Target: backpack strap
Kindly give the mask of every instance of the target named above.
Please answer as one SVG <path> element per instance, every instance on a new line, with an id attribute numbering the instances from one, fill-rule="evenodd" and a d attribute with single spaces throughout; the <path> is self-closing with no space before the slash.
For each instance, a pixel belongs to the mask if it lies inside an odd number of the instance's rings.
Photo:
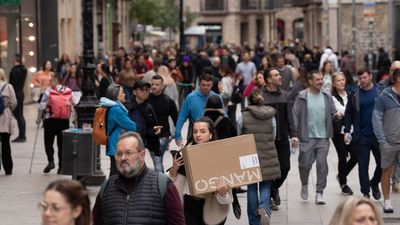
<path id="1" fill-rule="evenodd" d="M 224 117 L 223 116 L 219 116 L 215 122 L 214 121 L 214 125 L 216 128 L 219 123 Z"/>
<path id="2" fill-rule="evenodd" d="M 165 195 L 166 195 L 168 180 L 168 178 L 164 173 L 158 172 L 158 187 L 162 202 L 164 202 Z"/>
<path id="3" fill-rule="evenodd" d="M 160 172 L 158 172 L 158 188 L 161 198 L 161 199 L 164 203 L 164 199 L 166 194 L 168 182 L 168 177 L 164 174 Z M 109 182 L 111 177 L 109 178 L 103 182 L 100 188 L 99 193 L 100 199 L 103 199 L 104 193 L 107 186 Z"/>
<path id="4" fill-rule="evenodd" d="M 103 199 L 104 193 L 107 186 L 109 182 L 111 177 L 110 177 L 104 181 L 101 186 L 99 193 L 100 199 Z"/>
<path id="5" fill-rule="evenodd" d="M 1 95 L 7 85 L 8 84 L 4 84 L 0 91 L 0 95 Z"/>

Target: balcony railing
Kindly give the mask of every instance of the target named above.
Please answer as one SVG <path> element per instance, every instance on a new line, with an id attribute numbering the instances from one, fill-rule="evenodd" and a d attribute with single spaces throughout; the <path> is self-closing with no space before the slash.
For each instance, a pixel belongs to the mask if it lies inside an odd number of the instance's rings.
<path id="1" fill-rule="evenodd" d="M 241 0 L 240 3 L 240 10 L 251 11 L 257 11 L 261 9 L 261 1 L 259 0 Z"/>
<path id="2" fill-rule="evenodd" d="M 202 0 L 200 1 L 201 7 L 200 5 L 201 13 L 206 14 L 223 14 L 228 12 L 228 0 Z"/>

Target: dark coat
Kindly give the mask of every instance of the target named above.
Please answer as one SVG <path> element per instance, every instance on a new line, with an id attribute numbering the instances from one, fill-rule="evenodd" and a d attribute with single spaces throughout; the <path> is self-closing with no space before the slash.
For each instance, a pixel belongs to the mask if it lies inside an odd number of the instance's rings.
<path id="1" fill-rule="evenodd" d="M 211 111 L 207 109 L 206 110 L 204 114 L 204 115 L 212 120 L 216 126 L 216 131 L 218 140 L 232 137 L 237 136 L 237 131 L 235 127 L 229 118 L 225 117 L 224 114 L 216 110 Z M 220 116 L 222 116 L 222 119 L 216 125 L 215 123 Z"/>

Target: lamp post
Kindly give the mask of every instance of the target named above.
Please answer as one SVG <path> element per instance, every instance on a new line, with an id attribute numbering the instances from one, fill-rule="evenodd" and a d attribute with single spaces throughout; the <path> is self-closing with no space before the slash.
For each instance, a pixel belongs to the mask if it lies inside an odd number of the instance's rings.
<path id="1" fill-rule="evenodd" d="M 75 107 L 78 118 L 78 127 L 82 128 L 84 124 L 92 124 L 96 108 L 100 104 L 96 96 L 95 77 L 95 70 L 93 44 L 93 0 L 83 0 L 82 4 L 83 10 L 82 14 L 83 30 L 83 63 L 84 61 L 82 84 L 81 86 L 82 96 L 79 102 Z M 85 184 L 92 185 L 100 185 L 105 179 L 104 174 L 101 169 L 100 156 L 100 148 L 101 147 L 97 146 L 96 156 L 95 169 L 93 176 L 84 177 L 81 179 Z"/>
<path id="2" fill-rule="evenodd" d="M 183 11 L 184 5 L 183 0 L 180 0 L 179 3 L 179 33 L 180 31 L 179 39 L 179 43 L 181 58 L 184 53 L 185 47 L 184 27 L 184 20 Z"/>

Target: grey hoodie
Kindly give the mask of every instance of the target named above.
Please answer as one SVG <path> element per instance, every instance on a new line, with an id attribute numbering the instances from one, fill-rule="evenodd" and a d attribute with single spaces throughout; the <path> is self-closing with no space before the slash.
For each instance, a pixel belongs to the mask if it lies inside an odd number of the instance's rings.
<path id="1" fill-rule="evenodd" d="M 307 101 L 308 89 L 304 89 L 306 90 L 301 91 L 297 97 L 294 103 L 293 108 L 293 117 L 295 129 L 296 136 L 298 137 L 300 141 L 306 142 L 309 140 L 308 125 Z M 325 102 L 326 122 L 327 134 L 327 138 L 333 137 L 333 119 L 337 119 L 334 116 L 337 111 L 332 99 L 332 97 L 328 93 L 322 92 L 324 96 Z"/>

